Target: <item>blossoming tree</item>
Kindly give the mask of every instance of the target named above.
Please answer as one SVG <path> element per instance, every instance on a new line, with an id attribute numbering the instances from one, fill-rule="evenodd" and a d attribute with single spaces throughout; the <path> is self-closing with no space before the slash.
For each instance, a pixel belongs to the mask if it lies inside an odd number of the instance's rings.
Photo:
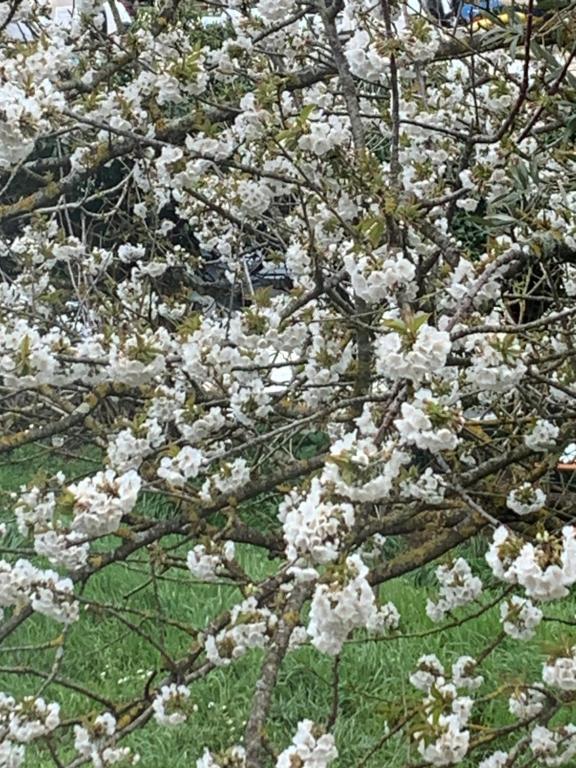
<path id="1" fill-rule="evenodd" d="M 422 609 L 440 627 L 474 621 L 496 606 L 502 630 L 480 655 L 423 653 L 411 676 L 415 706 L 394 720 L 362 764 L 394 740 L 407 746 L 409 765 L 552 766 L 574 763 L 576 726 L 568 721 L 576 690 L 576 641 L 542 655 L 539 678 L 489 684 L 482 675 L 484 659 L 504 642 L 522 645 L 569 595 L 576 578 L 576 537 L 571 496 L 556 465 L 576 425 L 574 347 L 576 227 L 574 6 L 538 17 L 532 0 L 505 24 L 440 27 L 414 7 L 389 0 L 232 0 L 226 4 L 159 0 L 114 36 L 103 32 L 100 1 L 82 0 L 70 25 L 58 26 L 45 0 L 8 0 L 0 5 L 0 454 L 24 456 L 45 470 L 1 505 L 0 638 L 11 643 L 2 661 L 17 672 L 29 623 L 44 627 L 46 642 L 27 651 L 37 674 L 26 697 L 12 695 L 7 674 L 0 698 L 0 766 L 133 765 L 139 760 L 124 738 L 152 722 L 186 729 L 198 682 L 250 652 L 261 666 L 241 744 L 196 753 L 197 767 L 262 766 L 321 768 L 338 762 L 338 660 L 349 642 L 410 634 L 402 608 L 387 599 L 388 582 L 435 562 L 438 589 Z M 200 627 L 181 626 L 164 603 L 157 616 L 182 630 L 170 647 L 140 627 L 138 606 L 90 600 L 89 586 L 118 565 L 136 563 L 143 572 L 141 588 L 176 573 L 183 602 L 193 581 L 218 581 L 240 598 Z M 158 670 L 118 702 L 66 678 L 68 641 L 97 610 L 117 621 L 157 654 Z M 282 665 L 304 644 L 336 661 L 325 713 L 303 712 L 290 743 L 275 743 L 266 730 Z M 50 469 L 49 454 L 86 456 L 95 468 L 79 477 Z M 492 581 L 486 589 L 460 546 L 474 538 L 484 547 Z M 479 717 L 480 702 L 501 698 L 513 718 L 512 724 Z M 262 552 L 268 575 L 257 579 L 242 561 L 247 545 Z M 56 691 L 69 687 L 86 703 L 73 712 L 60 705 Z M 168 514 L 153 515 L 145 500 L 166 499 Z M 284 276 L 281 290 L 256 278 L 277 271 Z M 10 35 L 15 22 L 30 34 Z"/>

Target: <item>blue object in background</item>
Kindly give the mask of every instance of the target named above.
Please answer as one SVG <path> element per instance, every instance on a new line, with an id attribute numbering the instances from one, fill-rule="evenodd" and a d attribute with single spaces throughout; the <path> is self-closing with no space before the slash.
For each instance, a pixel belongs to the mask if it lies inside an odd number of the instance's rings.
<path id="1" fill-rule="evenodd" d="M 503 3 L 499 0 L 478 0 L 473 3 L 466 3 L 462 4 L 459 14 L 461 18 L 467 21 L 471 21 L 483 10 L 497 13 L 503 7 Z"/>

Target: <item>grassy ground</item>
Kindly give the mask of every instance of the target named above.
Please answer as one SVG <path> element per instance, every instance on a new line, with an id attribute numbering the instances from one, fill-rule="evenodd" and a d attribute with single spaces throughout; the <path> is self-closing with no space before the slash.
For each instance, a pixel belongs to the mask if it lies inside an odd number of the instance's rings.
<path id="1" fill-rule="evenodd" d="M 478 655 L 499 633 L 498 611 L 494 608 L 473 622 L 422 637 L 351 642 L 343 652 L 339 670 L 339 716 L 334 731 L 340 755 L 337 766 L 344 768 L 358 765 L 383 736 L 386 722 L 407 711 L 420 698 L 407 679 L 421 653 L 436 653 L 447 666 L 462 654 Z M 186 725 L 172 731 L 152 725 L 130 737 L 129 744 L 141 754 L 141 768 L 191 768 L 206 746 L 219 750 L 241 739 L 261 656 L 255 652 L 228 668 L 218 670 L 192 688 L 192 700 L 197 708 Z M 88 614 L 72 626 L 66 638 L 66 652 L 59 674 L 83 685 L 116 703 L 128 700 L 142 690 L 143 681 L 162 666 L 158 651 L 110 616 Z M 123 607 L 123 616 L 133 618 L 129 609 L 157 612 L 197 628 L 239 598 L 234 587 L 194 584 L 186 572 L 171 572 L 170 580 L 160 580 L 146 588 L 135 591 L 148 578 L 144 563 L 137 559 L 128 564 L 115 566 L 91 580 L 82 598 Z M 306 716 L 322 723 L 328 719 L 331 703 L 333 660 L 304 647 L 287 657 L 276 693 L 270 730 L 273 743 L 283 747 L 288 743 L 298 721 Z M 9 651 L 11 646 L 36 645 L 59 635 L 60 626 L 36 616 L 0 649 L 0 689 L 18 696 L 37 692 L 43 682 L 29 673 L 7 674 L 8 667 L 49 669 L 54 652 Z M 521 644 L 507 639 L 486 660 L 482 668 L 488 693 L 498 684 L 538 680 L 546 645 L 560 640 L 558 625 L 547 621 L 532 642 Z M 407 577 L 385 585 L 380 598 L 393 601 L 401 611 L 403 631 L 409 635 L 428 633 L 436 628 L 425 616 L 423 608 L 434 581 L 429 572 L 422 577 Z M 138 622 L 143 632 L 179 656 L 191 641 L 183 632 L 157 620 Z M 87 714 L 85 699 L 76 692 L 51 684 L 41 693 L 47 699 L 60 701 L 65 717 Z M 409 760 L 405 743 L 393 740 L 366 762 L 366 768 L 405 766 Z M 0 488 L 15 490 L 30 474 L 31 461 L 0 466 Z M 474 711 L 477 725 L 512 722 L 504 705 L 487 702 Z M 262 576 L 271 567 L 256 550 L 245 546 L 239 556 L 252 577 Z M 30 754 L 26 768 L 44 768 L 53 764 L 45 754 Z M 486 577 L 479 544 L 467 549 L 471 562 Z M 574 617 L 574 603 L 563 603 L 561 616 Z M 70 474 L 84 470 L 84 465 L 77 463 L 67 467 Z M 469 765 L 477 765 L 480 757 L 476 754 Z M 560 615 L 557 608 L 548 611 Z"/>

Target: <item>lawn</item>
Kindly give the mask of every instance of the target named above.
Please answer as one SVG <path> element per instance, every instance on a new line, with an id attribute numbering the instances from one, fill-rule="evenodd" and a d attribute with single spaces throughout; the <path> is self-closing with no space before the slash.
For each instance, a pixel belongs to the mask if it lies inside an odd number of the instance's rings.
<path id="1" fill-rule="evenodd" d="M 86 615 L 71 627 L 65 638 L 65 653 L 58 674 L 117 704 L 135 697 L 149 678 L 156 684 L 165 674 L 158 645 L 180 657 L 195 640 L 185 629 L 199 628 L 240 598 L 235 586 L 197 584 L 185 569 L 171 569 L 150 581 L 149 561 L 140 556 L 101 572 L 89 582 L 80 597 L 88 606 L 92 601 L 114 607 L 115 615 L 86 608 Z M 433 652 L 448 666 L 463 654 L 479 655 L 500 632 L 497 607 L 489 610 L 475 620 L 441 631 L 424 615 L 425 598 L 434 591 L 433 568 L 413 576 L 407 576 L 384 585 L 379 598 L 394 601 L 402 616 L 401 637 L 371 640 L 358 636 L 346 645 L 338 665 L 338 716 L 333 730 L 340 755 L 336 765 L 342 768 L 353 766 L 401 768 L 410 762 L 406 739 L 392 739 L 376 750 L 387 729 L 422 699 L 407 679 L 420 655 Z M 262 655 L 255 651 L 229 667 L 217 669 L 191 687 L 193 710 L 185 725 L 167 731 L 152 722 L 145 729 L 130 735 L 128 743 L 141 754 L 141 768 L 191 768 L 206 746 L 218 750 L 241 740 Z M 305 646 L 287 655 L 275 696 L 269 736 L 275 747 L 283 748 L 289 742 L 299 719 L 310 718 L 323 724 L 329 719 L 333 701 L 335 661 Z M 29 669 L 50 671 L 56 651 L 35 649 L 49 641 L 58 642 L 61 626 L 37 616 L 23 625 L 0 649 L 0 689 L 17 697 L 38 693 L 61 704 L 63 717 L 73 719 L 89 713 L 84 695 L 34 676 Z M 481 671 L 485 678 L 473 721 L 479 728 L 513 721 L 501 699 L 496 704 L 488 694 L 498 685 L 540 679 L 541 665 L 547 647 L 561 639 L 560 624 L 544 621 L 533 641 L 521 644 L 508 638 L 484 660 Z M 32 475 L 30 467 L 44 458 L 20 452 L 0 467 L 0 485 L 4 497 Z M 275 568 L 254 547 L 239 547 L 239 561 L 255 580 Z M 484 542 L 472 542 L 465 551 L 475 571 L 489 582 L 482 599 L 486 605 L 497 595 L 482 557 Z M 27 768 L 43 768 L 54 765 L 46 752 L 29 753 Z M 546 613 L 573 619 L 575 602 L 563 601 L 561 608 L 550 607 Z M 144 501 L 148 514 L 170 515 L 170 508 L 154 499 Z M 86 471 L 88 464 L 77 460 L 64 462 L 70 476 Z M 143 633 L 139 636 L 117 617 L 129 620 Z M 478 609 L 471 608 L 458 614 L 457 620 Z M 478 751 L 467 765 L 478 765 Z M 106 707 L 95 702 L 93 714 Z M 185 554 L 185 545 L 171 554 Z"/>

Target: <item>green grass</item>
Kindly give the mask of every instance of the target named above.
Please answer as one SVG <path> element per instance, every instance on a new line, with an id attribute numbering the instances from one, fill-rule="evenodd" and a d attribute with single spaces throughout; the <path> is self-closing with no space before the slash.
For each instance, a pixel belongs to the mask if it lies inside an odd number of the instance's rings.
<path id="1" fill-rule="evenodd" d="M 422 698 L 407 680 L 421 653 L 435 653 L 447 667 L 462 654 L 478 655 L 499 633 L 498 609 L 492 609 L 473 622 L 423 637 L 369 641 L 358 637 L 343 650 L 339 671 L 339 714 L 334 731 L 339 752 L 338 768 L 355 767 L 381 738 L 385 728 Z M 218 750 L 240 741 L 262 655 L 256 651 L 229 667 L 216 670 L 190 688 L 195 709 L 184 726 L 170 731 L 151 722 L 145 729 L 131 735 L 126 742 L 141 754 L 141 768 L 191 768 L 206 746 Z M 157 684 L 165 674 L 159 651 L 109 615 L 88 613 L 70 628 L 65 639 L 65 654 L 58 674 L 74 680 L 119 705 L 136 697 L 149 677 Z M 232 586 L 195 584 L 186 571 L 170 570 L 169 578 L 135 591 L 148 579 L 149 571 L 142 555 L 129 563 L 114 566 L 92 578 L 82 595 L 83 599 L 115 605 L 127 618 L 134 619 L 127 609 L 162 613 L 191 627 L 200 627 L 239 599 L 239 592 Z M 283 749 L 289 742 L 299 719 L 310 718 L 322 723 L 330 716 L 333 660 L 306 647 L 289 654 L 283 666 L 274 700 L 268 735 L 276 746 Z M 539 680 L 547 643 L 558 643 L 561 633 L 556 623 L 545 622 L 532 642 L 520 643 L 507 639 L 481 665 L 486 681 L 480 694 L 490 692 L 498 685 Z M 424 606 L 434 581 L 429 570 L 424 578 L 406 577 L 384 585 L 379 599 L 394 601 L 401 613 L 403 634 L 427 633 L 436 628 L 424 615 Z M 62 627 L 37 615 L 13 635 L 0 650 L 0 667 L 30 666 L 49 671 L 55 651 L 10 651 L 8 647 L 39 644 L 58 636 Z M 102 711 L 103 705 L 87 703 L 86 697 L 51 683 L 41 693 L 46 699 L 59 701 L 65 718 L 77 718 Z M 141 622 L 142 630 L 176 657 L 185 654 L 193 638 L 155 618 Z M 382 766 L 400 768 L 409 762 L 406 739 L 392 739 L 366 763 L 367 768 Z M 37 693 L 43 681 L 29 674 L 10 674 L 0 671 L 0 689 L 17 697 Z M 513 722 L 502 700 L 484 703 L 475 710 L 474 722 L 483 725 Z M 0 466 L 0 487 L 14 491 L 33 471 L 33 462 Z M 241 547 L 239 558 L 252 578 L 261 578 L 274 567 L 255 548 Z M 483 543 L 469 545 L 467 553 L 474 568 L 485 578 L 488 574 L 482 559 Z M 29 750 L 26 768 L 47 768 L 53 764 L 46 752 Z M 575 605 L 572 599 L 546 611 L 567 618 L 574 617 Z M 73 474 L 88 469 L 76 464 L 67 467 Z M 163 507 L 153 507 L 147 511 L 165 515 Z M 468 765 L 477 765 L 481 758 L 476 752 Z"/>

